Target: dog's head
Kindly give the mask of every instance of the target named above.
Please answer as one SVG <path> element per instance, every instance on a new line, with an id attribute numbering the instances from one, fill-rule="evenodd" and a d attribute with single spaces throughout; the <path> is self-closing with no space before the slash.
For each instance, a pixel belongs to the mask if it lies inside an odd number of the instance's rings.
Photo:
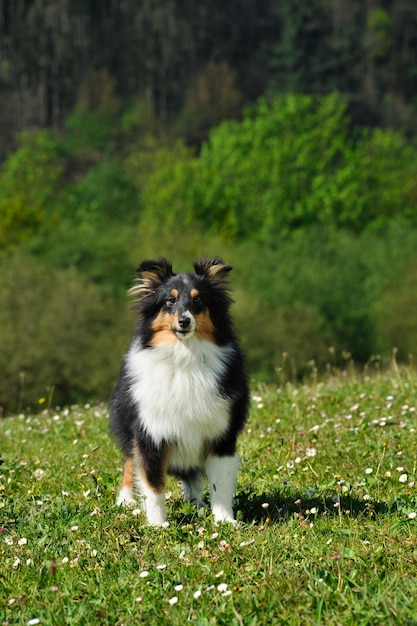
<path id="1" fill-rule="evenodd" d="M 130 292 L 136 296 L 140 312 L 147 323 L 148 334 L 152 335 L 148 343 L 172 342 L 187 340 L 194 336 L 199 339 L 215 342 L 221 332 L 219 328 L 221 319 L 225 330 L 229 325 L 228 311 L 231 301 L 228 291 L 227 276 L 232 268 L 219 258 L 203 258 L 194 264 L 195 273 L 174 273 L 170 261 L 163 259 L 143 261 L 138 269 L 138 280 Z"/>

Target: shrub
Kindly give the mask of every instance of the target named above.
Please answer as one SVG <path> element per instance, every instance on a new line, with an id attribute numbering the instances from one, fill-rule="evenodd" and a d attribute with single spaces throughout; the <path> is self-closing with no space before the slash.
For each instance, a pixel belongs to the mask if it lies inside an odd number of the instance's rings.
<path id="1" fill-rule="evenodd" d="M 0 342 L 2 346 L 0 353 L 0 404 L 11 410 L 18 410 L 29 405 L 35 405 L 40 397 L 52 395 L 54 403 L 70 403 L 95 398 L 107 398 L 119 367 L 121 357 L 131 331 L 127 307 L 119 307 L 102 297 L 98 289 L 74 270 L 55 270 L 43 265 L 28 255 L 16 254 L 1 262 L 0 285 Z"/>

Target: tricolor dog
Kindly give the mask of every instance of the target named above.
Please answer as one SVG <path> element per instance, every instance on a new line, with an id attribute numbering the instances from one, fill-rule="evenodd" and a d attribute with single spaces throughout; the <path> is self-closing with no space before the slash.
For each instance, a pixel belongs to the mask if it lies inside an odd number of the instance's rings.
<path id="1" fill-rule="evenodd" d="M 135 501 L 135 488 L 139 490 L 148 522 L 153 525 L 162 525 L 166 520 L 165 485 L 168 472 L 182 479 L 184 499 L 193 500 L 201 507 L 202 479 L 207 476 L 210 488 L 210 502 L 215 521 L 234 522 L 233 497 L 239 461 L 236 451 L 236 439 L 244 425 L 248 408 L 248 387 L 243 356 L 236 337 L 230 314 L 231 300 L 226 279 L 231 267 L 218 258 L 204 258 L 194 264 L 195 273 L 174 273 L 170 262 L 165 259 L 144 261 L 139 267 L 137 281 L 131 291 L 136 298 L 139 315 L 132 342 L 123 362 L 118 381 L 110 400 L 111 430 L 121 445 L 124 455 L 123 477 L 117 503 L 133 505 Z"/>

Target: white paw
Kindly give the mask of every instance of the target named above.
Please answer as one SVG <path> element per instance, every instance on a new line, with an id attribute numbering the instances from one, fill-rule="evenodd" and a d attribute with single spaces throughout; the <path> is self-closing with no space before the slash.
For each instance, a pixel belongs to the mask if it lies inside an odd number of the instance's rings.
<path id="1" fill-rule="evenodd" d="M 165 498 L 165 494 L 156 494 L 149 492 L 143 499 L 145 511 L 148 523 L 153 526 L 162 526 L 166 523 L 167 519 L 166 515 Z"/>
<path id="2" fill-rule="evenodd" d="M 219 507 L 214 506 L 213 509 L 213 514 L 215 523 L 227 522 L 232 524 L 236 526 L 238 524 L 237 523 L 232 512 Z"/>
<path id="3" fill-rule="evenodd" d="M 133 491 L 129 487 L 125 487 L 120 490 L 119 495 L 116 502 L 117 506 L 121 506 L 132 507 L 136 505 L 136 500 L 135 500 Z"/>

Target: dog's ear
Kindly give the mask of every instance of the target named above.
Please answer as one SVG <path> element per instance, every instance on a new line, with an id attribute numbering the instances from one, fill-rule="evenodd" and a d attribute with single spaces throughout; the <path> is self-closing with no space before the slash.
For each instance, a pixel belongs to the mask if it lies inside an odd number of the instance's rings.
<path id="1" fill-rule="evenodd" d="M 172 266 L 171 262 L 164 258 L 162 258 L 155 260 L 146 260 L 141 263 L 137 270 L 138 277 L 137 282 L 130 291 L 131 294 L 139 296 L 154 293 L 155 291 L 165 280 L 173 275 Z"/>
<path id="2" fill-rule="evenodd" d="M 214 283 L 222 285 L 225 281 L 229 272 L 233 269 L 231 266 L 227 264 L 219 258 L 204 258 L 199 261 L 194 263 L 194 268 L 197 275 L 205 277 Z"/>

